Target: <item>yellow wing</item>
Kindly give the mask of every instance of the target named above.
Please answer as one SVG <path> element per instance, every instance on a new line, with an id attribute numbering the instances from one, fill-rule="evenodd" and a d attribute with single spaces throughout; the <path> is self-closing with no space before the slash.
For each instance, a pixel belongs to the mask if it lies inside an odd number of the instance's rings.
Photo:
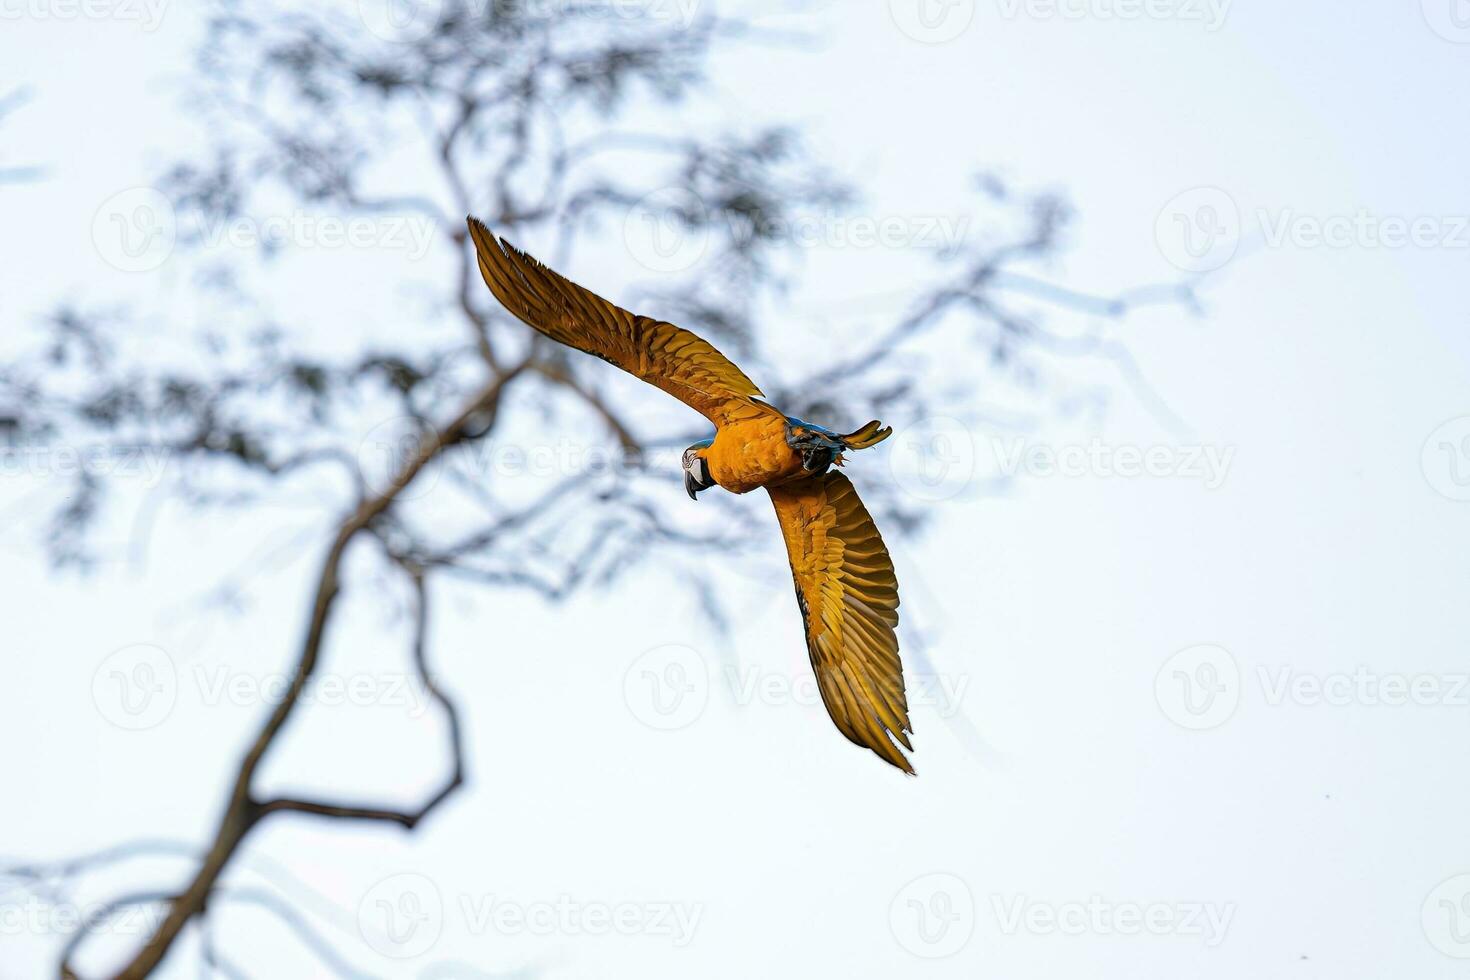
<path id="1" fill-rule="evenodd" d="M 718 424 L 733 416 L 745 417 L 774 409 L 752 400 L 763 393 L 737 367 L 705 340 L 672 324 L 632 314 L 568 280 L 502 239 L 497 240 L 483 223 L 470 216 L 468 223 L 482 275 L 492 294 L 505 308 L 537 331 L 557 341 L 600 358 L 673 395 Z"/>
<path id="2" fill-rule="evenodd" d="M 911 733 L 896 634 L 899 600 L 892 562 L 875 525 L 848 479 L 836 471 L 768 488 L 786 544 L 807 636 L 807 646 L 824 703 L 837 728 L 852 742 L 869 749 L 889 763 L 913 775 L 914 769 L 892 740 L 913 751 L 906 733 Z"/>

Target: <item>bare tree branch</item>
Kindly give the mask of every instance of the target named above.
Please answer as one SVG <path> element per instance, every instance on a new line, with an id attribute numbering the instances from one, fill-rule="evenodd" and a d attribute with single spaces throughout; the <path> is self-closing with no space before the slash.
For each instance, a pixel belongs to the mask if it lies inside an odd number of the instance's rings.
<path id="1" fill-rule="evenodd" d="M 251 830 L 270 813 L 295 811 L 333 817 L 325 806 L 277 804 L 271 810 L 252 797 L 253 778 L 300 701 L 301 694 L 316 669 L 334 605 L 340 590 L 339 571 L 348 546 L 394 503 L 405 488 L 445 450 L 465 440 L 472 420 L 497 412 L 504 387 L 519 371 L 512 371 L 493 380 L 450 423 L 422 442 L 418 451 L 395 476 L 385 491 L 363 502 L 340 526 L 320 571 L 306 637 L 287 692 L 265 722 L 241 762 L 222 820 L 193 880 L 180 895 L 171 897 L 168 912 L 151 939 L 117 975 L 118 980 L 141 980 L 161 963 L 189 920 L 203 912 L 219 878 Z M 409 829 L 461 783 L 462 763 L 459 753 L 459 728 L 450 702 L 434 688 L 441 706 L 448 709 L 455 750 L 455 771 L 450 783 L 411 821 L 396 820 Z M 340 816 L 369 819 L 396 819 L 380 809 L 365 817 L 365 811 L 345 812 Z M 72 977 L 69 948 L 63 957 L 63 975 Z M 416 662 L 423 667 L 421 632 L 416 641 Z M 420 617 L 426 616 L 425 604 L 420 603 Z"/>
<path id="2" fill-rule="evenodd" d="M 427 664 L 426 637 L 428 626 L 428 599 L 423 570 L 399 560 L 407 572 L 414 589 L 416 604 L 413 647 L 413 658 L 418 678 L 430 696 L 444 712 L 449 731 L 451 773 L 442 787 L 415 809 L 376 807 L 293 798 L 276 798 L 257 804 L 257 820 L 277 812 L 295 812 L 337 819 L 377 821 L 395 823 L 409 830 L 413 829 L 463 784 L 465 775 L 464 755 L 459 714 L 454 704 L 435 682 Z"/>

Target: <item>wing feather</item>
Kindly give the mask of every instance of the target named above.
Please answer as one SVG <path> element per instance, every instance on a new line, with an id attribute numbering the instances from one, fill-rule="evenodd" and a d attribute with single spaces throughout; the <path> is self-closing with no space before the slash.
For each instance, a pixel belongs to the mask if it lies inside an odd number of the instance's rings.
<path id="1" fill-rule="evenodd" d="M 471 217 L 468 224 L 481 274 L 492 294 L 508 311 L 547 337 L 605 360 L 685 402 L 718 425 L 727 420 L 775 411 L 756 399 L 763 393 L 745 374 L 707 341 L 670 323 L 636 315 L 567 280 L 503 239 L 497 239 L 484 224 Z"/>
<path id="2" fill-rule="evenodd" d="M 911 775 L 914 770 L 898 745 L 912 752 L 910 723 L 896 636 L 898 595 L 891 559 L 867 510 L 844 475 L 834 472 L 768 488 L 786 543 L 806 633 L 809 654 L 824 704 L 841 734 Z"/>

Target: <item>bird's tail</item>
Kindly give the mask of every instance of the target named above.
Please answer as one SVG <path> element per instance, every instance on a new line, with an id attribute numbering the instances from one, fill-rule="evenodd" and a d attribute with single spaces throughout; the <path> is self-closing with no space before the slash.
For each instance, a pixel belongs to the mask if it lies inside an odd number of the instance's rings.
<path id="1" fill-rule="evenodd" d="M 883 427 L 878 420 L 873 420 L 853 432 L 838 436 L 848 448 L 855 450 L 865 449 L 875 445 L 887 438 L 892 432 L 892 427 Z"/>

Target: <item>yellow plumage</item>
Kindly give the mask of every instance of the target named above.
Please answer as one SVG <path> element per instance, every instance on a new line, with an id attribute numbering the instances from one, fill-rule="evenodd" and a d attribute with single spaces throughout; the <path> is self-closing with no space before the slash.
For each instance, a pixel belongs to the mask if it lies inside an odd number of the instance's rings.
<path id="1" fill-rule="evenodd" d="M 613 364 L 684 401 L 716 426 L 715 438 L 686 452 L 686 483 L 691 495 L 707 486 L 701 479 L 691 486 L 690 466 L 698 462 L 713 483 L 738 494 L 764 486 L 771 496 L 790 560 L 809 653 L 824 704 L 841 734 L 909 774 L 915 771 L 899 747 L 911 750 L 909 720 L 896 632 L 898 593 L 891 560 L 874 523 L 846 476 L 827 468 L 842 463 L 842 451 L 869 448 L 892 433 L 875 420 L 844 436 L 791 419 L 761 400 L 762 392 L 730 361 L 703 339 L 670 323 L 632 314 L 566 279 L 492 234 L 483 224 L 470 217 L 469 229 L 485 284 L 504 307 L 540 333 Z"/>

